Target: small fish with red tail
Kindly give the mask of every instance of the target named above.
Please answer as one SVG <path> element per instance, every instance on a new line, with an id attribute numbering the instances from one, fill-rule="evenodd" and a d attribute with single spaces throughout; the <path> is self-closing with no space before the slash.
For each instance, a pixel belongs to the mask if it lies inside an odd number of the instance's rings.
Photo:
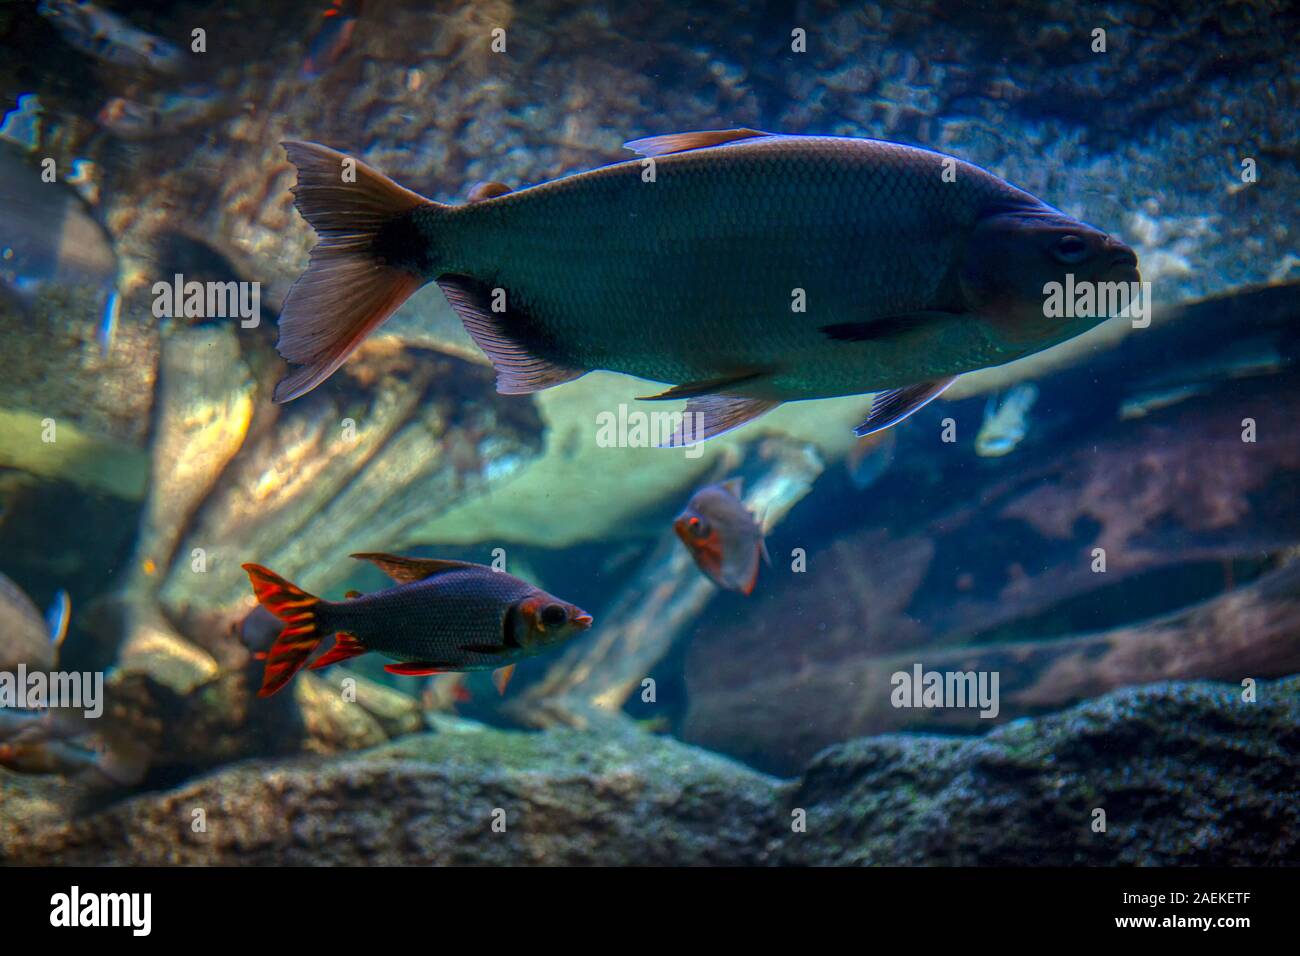
<path id="1" fill-rule="evenodd" d="M 760 555 L 770 565 L 771 561 L 764 542 L 762 527 L 740 500 L 742 481 L 738 478 L 707 486 L 694 493 L 683 512 L 674 520 L 674 529 L 702 572 L 721 588 L 749 595 L 753 592 L 758 572 Z"/>
<path id="2" fill-rule="evenodd" d="M 325 601 L 306 592 L 258 564 L 244 564 L 258 601 L 285 625 L 266 656 L 264 679 L 258 696 L 268 696 L 279 690 L 300 670 L 323 639 L 335 634 L 334 647 L 309 665 L 314 670 L 372 651 L 398 661 L 385 667 L 388 672 L 403 675 L 424 675 L 447 672 L 493 670 L 498 689 L 503 692 L 517 661 L 560 645 L 590 627 L 594 618 L 585 611 L 507 573 L 469 562 L 366 553 L 351 556 L 372 562 L 396 582 L 394 587 L 339 602 Z"/>

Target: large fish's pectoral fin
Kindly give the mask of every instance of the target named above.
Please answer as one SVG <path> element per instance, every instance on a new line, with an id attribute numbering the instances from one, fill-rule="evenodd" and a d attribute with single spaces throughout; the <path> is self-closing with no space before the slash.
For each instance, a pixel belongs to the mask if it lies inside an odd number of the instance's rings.
<path id="1" fill-rule="evenodd" d="M 414 558 L 382 553 L 353 553 L 350 557 L 371 562 L 396 582 L 402 584 L 422 580 L 444 572 L 459 569 L 480 567 L 472 563 L 452 560 Z"/>
<path id="2" fill-rule="evenodd" d="M 402 676 L 427 676 L 442 673 L 450 669 L 454 669 L 454 665 L 444 662 L 405 662 L 385 665 L 384 670 L 389 673 Z"/>
<path id="3" fill-rule="evenodd" d="M 914 413 L 936 398 L 952 384 L 956 376 L 881 392 L 876 395 L 868 418 L 854 430 L 856 436 L 863 437 L 890 427 Z"/>
<path id="4" fill-rule="evenodd" d="M 536 354 L 532 346 L 523 337 L 535 324 L 528 315 L 510 303 L 508 291 L 504 296 L 505 311 L 493 311 L 497 291 L 476 280 L 464 276 L 444 275 L 436 281 L 470 335 L 491 361 L 497 373 L 497 391 L 502 394 L 527 394 L 571 381 L 582 376 L 589 370 L 562 365 Z"/>
<path id="5" fill-rule="evenodd" d="M 691 398 L 687 403 L 682 422 L 671 437 L 658 447 L 682 447 L 703 441 L 740 426 L 762 415 L 781 404 L 779 401 L 724 394 L 711 394 Z"/>
<path id="6" fill-rule="evenodd" d="M 951 321 L 958 313 L 935 310 L 913 312 L 881 317 L 867 321 L 839 323 L 821 326 L 819 330 L 831 340 L 845 342 L 869 342 L 892 338 L 908 333 L 933 322 Z"/>
<path id="7" fill-rule="evenodd" d="M 716 146 L 739 140 L 776 135 L 771 133 L 745 128 L 728 130 L 695 131 L 647 137 L 625 143 L 624 148 L 646 157 L 658 157 L 691 150 Z"/>
<path id="8" fill-rule="evenodd" d="M 651 401 L 665 401 L 696 397 L 733 390 L 738 386 L 755 381 L 769 374 L 766 370 L 757 370 L 727 377 L 683 383 L 659 393 L 647 396 L 638 396 L 638 400 Z"/>
<path id="9" fill-rule="evenodd" d="M 368 649 L 353 635 L 340 632 L 336 636 L 334 645 L 330 650 L 308 665 L 308 669 L 314 670 L 323 668 L 338 662 L 367 653 Z"/>

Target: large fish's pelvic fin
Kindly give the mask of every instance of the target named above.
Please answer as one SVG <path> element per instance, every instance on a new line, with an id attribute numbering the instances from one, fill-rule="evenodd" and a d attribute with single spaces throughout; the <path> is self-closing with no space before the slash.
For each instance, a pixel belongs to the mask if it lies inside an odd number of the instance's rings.
<path id="1" fill-rule="evenodd" d="M 716 146 L 735 141 L 759 137 L 767 137 L 775 134 L 746 128 L 727 130 L 695 131 L 647 137 L 625 143 L 624 148 L 646 157 L 658 157 L 691 150 Z"/>
<path id="2" fill-rule="evenodd" d="M 782 404 L 778 401 L 723 394 L 711 394 L 690 398 L 684 411 L 682 423 L 668 440 L 660 444 L 660 447 L 684 447 L 714 437 L 748 422 Z"/>
<path id="3" fill-rule="evenodd" d="M 342 364 L 357 346 L 427 280 L 420 275 L 389 263 L 375 247 L 384 227 L 415 208 L 434 204 L 359 161 L 316 143 L 284 142 L 288 158 L 298 169 L 298 180 L 293 192 L 298 210 L 317 232 L 320 242 L 313 248 L 307 270 L 297 279 L 287 295 L 280 316 L 277 350 L 288 362 L 301 366 L 278 382 L 273 400 L 283 404 L 317 387 Z"/>
<path id="4" fill-rule="evenodd" d="M 259 603 L 285 624 L 266 657 L 263 683 L 258 695 L 266 698 L 279 690 L 300 670 L 324 636 L 319 627 L 318 612 L 321 602 L 319 598 L 309 594 L 263 566 L 249 563 L 241 565 L 248 574 Z"/>
<path id="5" fill-rule="evenodd" d="M 877 393 L 868 418 L 853 431 L 859 437 L 864 437 L 892 426 L 911 415 L 943 393 L 954 382 L 955 376 Z"/>
<path id="6" fill-rule="evenodd" d="M 369 561 L 400 585 L 426 579 L 437 574 L 452 570 L 483 567 L 474 563 L 452 560 L 415 558 L 382 553 L 354 553 L 349 556 L 355 559 Z"/>
<path id="7" fill-rule="evenodd" d="M 491 361 L 497 373 L 496 389 L 500 394 L 527 394 L 568 382 L 585 375 L 588 369 L 576 368 L 555 362 L 538 355 L 522 336 L 532 325 L 531 319 L 509 303 L 509 294 L 503 291 L 504 311 L 495 311 L 493 299 L 497 293 L 483 284 L 465 276 L 445 275 L 437 280 L 449 303 L 460 318 L 466 330 Z"/>

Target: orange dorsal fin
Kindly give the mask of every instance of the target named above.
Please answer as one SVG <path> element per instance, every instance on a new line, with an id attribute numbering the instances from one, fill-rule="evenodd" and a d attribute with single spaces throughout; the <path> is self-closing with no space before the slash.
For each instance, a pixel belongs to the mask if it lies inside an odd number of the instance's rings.
<path id="1" fill-rule="evenodd" d="M 691 150 L 716 146 L 735 141 L 759 137 L 767 137 L 773 134 L 746 128 L 727 130 L 697 131 L 662 135 L 644 138 L 625 143 L 623 147 L 645 157 L 658 157 Z"/>
<path id="2" fill-rule="evenodd" d="M 470 562 L 449 560 L 414 558 L 381 553 L 355 553 L 349 556 L 356 559 L 370 561 L 397 583 L 409 583 L 427 578 L 451 570 L 484 567 Z"/>
<path id="3" fill-rule="evenodd" d="M 511 192 L 511 188 L 499 182 L 487 181 L 477 183 L 472 187 L 467 196 L 467 203 L 474 203 L 497 197 Z"/>

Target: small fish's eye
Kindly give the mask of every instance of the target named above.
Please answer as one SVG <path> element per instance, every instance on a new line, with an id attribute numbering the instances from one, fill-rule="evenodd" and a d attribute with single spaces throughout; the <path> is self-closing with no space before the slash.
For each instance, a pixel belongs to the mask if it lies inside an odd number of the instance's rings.
<path id="1" fill-rule="evenodd" d="M 704 520 L 698 516 L 691 516 L 688 521 L 688 526 L 693 536 L 697 538 L 703 538 L 708 536 L 709 532 L 708 524 Z"/>
<path id="2" fill-rule="evenodd" d="M 556 627 L 562 625 L 567 621 L 568 617 L 567 611 L 562 605 L 556 604 L 549 604 L 542 609 L 540 616 L 542 624 L 547 627 Z"/>
<path id="3" fill-rule="evenodd" d="M 1086 241 L 1080 236 L 1073 234 L 1067 234 L 1059 238 L 1055 245 L 1055 253 L 1057 258 L 1066 263 L 1076 263 L 1081 261 L 1088 255 L 1088 246 Z"/>

